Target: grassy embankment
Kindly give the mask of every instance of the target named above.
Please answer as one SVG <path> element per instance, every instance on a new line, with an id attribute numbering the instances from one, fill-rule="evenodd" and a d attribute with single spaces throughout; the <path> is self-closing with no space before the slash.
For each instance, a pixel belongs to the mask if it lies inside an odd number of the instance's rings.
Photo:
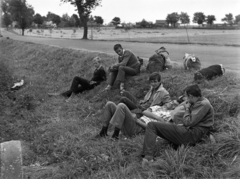
<path id="1" fill-rule="evenodd" d="M 119 141 L 113 142 L 108 138 L 95 141 L 90 139 L 99 132 L 101 125 L 101 110 L 108 99 L 116 102 L 119 98 L 119 90 L 113 90 L 109 93 L 101 93 L 106 84 L 102 84 L 91 91 L 79 95 L 67 104 L 62 97 L 48 97 L 47 92 L 63 91 L 69 88 L 72 78 L 76 75 L 91 77 L 93 67 L 91 59 L 97 55 L 104 59 L 104 64 L 106 68 L 114 62 L 113 57 L 109 55 L 58 48 L 4 39 L 0 41 L 0 94 L 1 130 L 0 142 L 16 139 L 23 141 L 24 170 L 24 177 L 41 178 L 156 178 L 240 178 L 240 120 L 237 116 L 240 107 L 239 96 L 235 95 L 239 88 L 239 79 L 233 74 L 229 72 L 224 76 L 202 85 L 203 93 L 211 102 L 216 112 L 215 123 L 216 131 L 213 135 L 217 143 L 212 143 L 208 138 L 194 147 L 182 147 L 177 150 L 172 149 L 165 140 L 159 140 L 156 149 L 157 160 L 152 167 L 142 168 L 138 155 L 141 150 L 143 141 L 143 135 L 130 139 L 125 139 L 121 137 Z M 182 89 L 192 82 L 192 72 L 186 72 L 180 69 L 166 71 L 162 73 L 163 83 L 173 98 L 181 94 Z M 126 87 L 140 99 L 147 89 L 146 79 L 148 74 L 143 71 L 141 75 L 128 80 Z M 24 87 L 14 93 L 9 92 L 12 83 L 21 78 L 25 78 L 26 83 Z M 30 167 L 31 163 L 35 165 Z"/>

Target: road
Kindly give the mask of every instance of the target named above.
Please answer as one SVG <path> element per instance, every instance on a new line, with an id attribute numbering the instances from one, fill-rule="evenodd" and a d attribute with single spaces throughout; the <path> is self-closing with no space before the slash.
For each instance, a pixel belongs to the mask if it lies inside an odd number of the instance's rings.
<path id="1" fill-rule="evenodd" d="M 30 42 L 46 45 L 54 46 L 62 48 L 69 48 L 79 50 L 95 51 L 105 53 L 111 54 L 115 54 L 113 50 L 113 46 L 117 43 L 121 43 L 123 47 L 127 49 L 131 49 L 136 55 L 141 57 L 148 58 L 153 55 L 155 50 L 163 46 L 167 49 L 170 54 L 170 59 L 174 61 L 182 63 L 184 54 L 187 53 L 194 54 L 199 57 L 204 67 L 214 64 L 223 64 L 226 69 L 237 71 L 240 72 L 240 47 L 222 46 L 200 45 L 195 45 L 191 44 L 189 45 L 167 44 L 129 42 L 107 41 L 84 40 L 64 39 L 58 39 L 38 37 L 22 36 L 17 35 L 3 30 L 2 32 L 3 38 L 8 37 L 15 40 Z"/>

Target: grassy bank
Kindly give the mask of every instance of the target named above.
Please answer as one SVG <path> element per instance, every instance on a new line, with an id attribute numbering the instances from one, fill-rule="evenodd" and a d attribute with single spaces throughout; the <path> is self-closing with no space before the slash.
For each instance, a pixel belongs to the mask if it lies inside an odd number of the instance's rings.
<path id="1" fill-rule="evenodd" d="M 113 90 L 109 93 L 100 93 L 106 87 L 106 82 L 88 92 L 79 95 L 67 104 L 64 98 L 58 97 L 48 97 L 47 93 L 63 91 L 69 88 L 72 79 L 75 75 L 84 76 L 90 79 L 93 68 L 91 59 L 97 55 L 104 59 L 104 64 L 106 68 L 115 62 L 114 57 L 109 55 L 72 50 L 2 39 L 0 43 L 0 80 L 1 128 L 0 142 L 15 139 L 23 140 L 24 168 L 24 177 L 40 178 L 127 178 L 240 178 L 240 138 L 240 120 L 237 116 L 240 105 L 238 93 L 239 88 L 239 80 L 234 74 L 229 72 L 224 76 L 208 83 L 202 84 L 203 93 L 211 102 L 216 113 L 215 120 L 215 126 L 216 131 L 213 135 L 217 143 L 213 143 L 207 138 L 194 147 L 182 147 L 177 150 L 172 149 L 165 140 L 158 140 L 156 151 L 157 159 L 153 167 L 142 168 L 138 155 L 141 150 L 143 141 L 143 134 L 131 139 L 126 139 L 122 135 L 119 141 L 114 142 L 109 139 L 91 140 L 99 131 L 101 126 L 101 111 L 107 100 L 118 101 L 119 97 L 118 89 Z M 192 82 L 192 72 L 186 72 L 181 69 L 167 71 L 162 73 L 163 83 L 174 99 L 181 94 L 183 88 Z M 127 81 L 126 88 L 141 99 L 147 89 L 147 74 L 143 69 L 142 74 Z M 24 87 L 14 93 L 9 92 L 12 83 L 22 78 L 26 79 Z"/>

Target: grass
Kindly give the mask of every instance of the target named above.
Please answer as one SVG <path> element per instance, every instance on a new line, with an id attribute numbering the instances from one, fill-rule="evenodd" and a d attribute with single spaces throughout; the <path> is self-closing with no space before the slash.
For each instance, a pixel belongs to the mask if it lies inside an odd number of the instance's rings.
<path id="1" fill-rule="evenodd" d="M 62 97 L 48 97 L 46 93 L 63 91 L 69 88 L 72 79 L 76 74 L 90 79 L 93 69 L 91 59 L 97 55 L 104 59 L 104 64 L 106 68 L 115 62 L 113 56 L 108 55 L 46 46 L 12 40 L 2 39 L 0 43 L 0 112 L 1 130 L 0 142 L 16 139 L 22 141 L 23 147 L 24 178 L 54 178 L 58 179 L 65 178 L 172 178 L 240 178 L 240 172 L 240 120 L 238 115 L 240 107 L 239 97 L 238 93 L 240 80 L 234 73 L 228 72 L 222 77 L 201 85 L 204 94 L 211 102 L 215 111 L 215 131 L 213 135 L 217 142 L 211 143 L 210 139 L 206 138 L 194 147 L 183 146 L 176 150 L 172 149 L 168 143 L 162 139 L 158 140 L 156 147 L 157 160 L 153 165 L 142 168 L 138 155 L 142 148 L 144 135 L 126 139 L 122 135 L 118 142 L 114 142 L 108 139 L 92 140 L 92 137 L 98 133 L 101 127 L 101 111 L 107 100 L 118 101 L 119 97 L 119 90 L 115 89 L 108 93 L 101 93 L 107 83 L 104 83 L 92 90 L 79 95 L 67 104 Z M 164 85 L 170 93 L 173 99 L 180 95 L 185 86 L 192 83 L 193 72 L 187 72 L 182 69 L 175 69 L 161 73 Z M 143 97 L 148 85 L 146 82 L 148 74 L 144 70 L 144 66 L 140 75 L 128 79 L 126 86 L 139 99 Z M 14 93 L 9 92 L 12 83 L 25 77 L 25 86 Z M 111 134 L 112 128 L 108 133 Z"/>

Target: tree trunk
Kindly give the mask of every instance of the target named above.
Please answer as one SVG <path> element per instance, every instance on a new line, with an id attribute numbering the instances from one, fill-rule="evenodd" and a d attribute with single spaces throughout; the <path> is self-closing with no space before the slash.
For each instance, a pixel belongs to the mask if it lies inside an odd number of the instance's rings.
<path id="1" fill-rule="evenodd" d="M 24 28 L 22 28 L 22 36 L 24 36 Z"/>
<path id="2" fill-rule="evenodd" d="M 83 38 L 81 39 L 88 39 L 88 31 L 87 20 L 83 20 L 85 21 L 82 21 L 84 29 Z"/>

